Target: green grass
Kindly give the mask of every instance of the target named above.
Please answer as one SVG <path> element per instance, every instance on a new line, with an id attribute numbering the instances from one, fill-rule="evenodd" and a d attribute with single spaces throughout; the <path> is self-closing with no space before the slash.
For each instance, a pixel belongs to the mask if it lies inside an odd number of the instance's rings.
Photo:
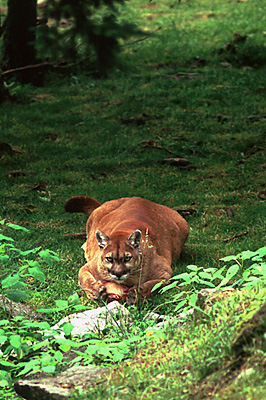
<path id="1" fill-rule="evenodd" d="M 265 187 L 265 160 L 266 118 L 252 122 L 250 116 L 265 115 L 265 20 L 266 0 L 248 1 L 183 1 L 179 4 L 171 0 L 146 2 L 135 0 L 121 8 L 121 17 L 138 23 L 146 30 L 162 29 L 145 40 L 124 47 L 117 67 L 104 79 L 97 78 L 89 69 L 85 72 L 77 69 L 70 74 L 59 75 L 48 74 L 43 88 L 13 86 L 18 102 L 1 104 L 1 140 L 21 149 L 21 153 L 3 154 L 1 158 L 0 217 L 28 228 L 31 233 L 25 237 L 20 232 L 15 233 L 21 249 L 28 249 L 42 245 L 58 253 L 65 261 L 45 271 L 47 275 L 46 284 L 39 287 L 40 296 L 34 296 L 30 303 L 35 307 L 52 306 L 57 299 L 65 299 L 78 289 L 77 274 L 83 263 L 82 240 L 63 239 L 65 234 L 85 231 L 86 216 L 65 214 L 63 207 L 65 200 L 74 195 L 90 195 L 101 202 L 125 196 L 140 196 L 171 207 L 194 208 L 198 212 L 186 218 L 190 228 L 190 235 L 179 263 L 174 268 L 175 274 L 184 270 L 189 263 L 204 267 L 220 267 L 219 258 L 246 250 L 255 250 L 265 245 L 265 200 L 258 195 Z M 226 305 L 227 313 L 220 302 L 218 313 L 209 326 L 203 324 L 188 326 L 173 334 L 173 338 L 152 345 L 129 366 L 120 365 L 105 397 L 100 393 L 98 398 L 111 398 L 115 385 L 127 388 L 130 371 L 134 370 L 133 389 L 117 394 L 118 398 L 192 398 L 238 399 L 239 390 L 243 399 L 263 399 L 264 359 L 255 346 L 247 363 L 258 367 L 258 375 L 227 384 L 227 352 L 232 339 L 228 339 L 227 325 L 236 325 L 235 310 L 241 301 L 236 299 Z M 185 171 L 159 162 L 161 158 L 185 157 L 197 168 Z M 163 345 L 173 353 L 170 363 L 161 356 Z M 208 367 L 207 358 L 213 357 L 216 368 L 207 379 Z M 149 301 L 149 308 L 153 308 L 165 300 L 157 296 Z M 233 42 L 235 32 L 248 37 L 244 42 Z M 213 345 L 218 336 L 228 344 L 218 349 Z M 25 176 L 10 177 L 9 171 L 24 170 Z M 154 140 L 155 146 L 145 147 L 142 140 Z M 246 231 L 247 235 L 226 242 L 225 240 Z M 227 216 L 226 207 L 230 207 L 234 213 L 233 219 Z M 43 185 L 43 194 L 34 189 L 37 184 Z M 192 76 L 179 77 L 181 72 L 199 74 Z M 224 383 L 218 390 L 214 383 L 222 379 Z M 255 293 L 246 306 L 257 300 Z M 1 269 L 0 279 L 9 272 Z M 234 51 L 229 51 L 228 43 L 233 44 Z M 186 369 L 193 362 L 192 373 Z M 231 63 L 226 67 L 220 63 Z"/>

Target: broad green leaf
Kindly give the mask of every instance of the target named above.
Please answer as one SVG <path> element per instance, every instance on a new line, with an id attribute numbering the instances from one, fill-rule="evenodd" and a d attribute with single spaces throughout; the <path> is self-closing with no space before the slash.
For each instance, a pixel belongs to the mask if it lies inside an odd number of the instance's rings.
<path id="1" fill-rule="evenodd" d="M 66 343 L 67 344 L 62 343 L 64 344 L 60 344 L 59 347 L 61 351 L 65 353 L 66 352 L 68 352 L 71 348 L 71 346 L 70 345 Z"/>
<path id="2" fill-rule="evenodd" d="M 11 238 L 4 235 L 0 234 L 0 241 L 5 240 L 9 241 L 13 241 L 14 243 L 14 239 Z"/>
<path id="3" fill-rule="evenodd" d="M 187 273 L 182 273 L 177 275 L 176 275 L 171 278 L 171 280 L 175 280 L 182 279 L 187 281 L 188 280 L 189 280 L 190 275 Z"/>
<path id="4" fill-rule="evenodd" d="M 57 350 L 54 354 L 54 358 L 57 362 L 61 362 L 62 361 L 64 356 L 62 352 L 59 350 Z"/>
<path id="5" fill-rule="evenodd" d="M 163 285 L 164 281 L 162 281 L 157 283 L 153 286 L 153 287 L 151 291 L 152 292 L 153 292 L 159 288 Z"/>
<path id="6" fill-rule="evenodd" d="M 72 324 L 67 322 L 67 324 L 66 322 L 63 326 L 63 330 L 66 336 L 69 336 L 71 333 L 74 327 Z"/>
<path id="7" fill-rule="evenodd" d="M 205 285 L 212 288 L 216 287 L 213 283 L 208 281 L 202 280 L 200 280 L 200 284 Z"/>
<path id="8" fill-rule="evenodd" d="M 1 345 L 7 341 L 8 337 L 4 335 L 0 335 L 0 345 Z"/>
<path id="9" fill-rule="evenodd" d="M 9 383 L 8 380 L 4 379 L 1 379 L 0 377 L 0 387 L 5 388 L 5 387 L 9 387 Z"/>
<path id="10" fill-rule="evenodd" d="M 28 268 L 28 271 L 31 276 L 38 280 L 42 282 L 45 282 L 45 276 L 42 270 L 38 267 L 32 267 Z"/>
<path id="11" fill-rule="evenodd" d="M 163 287 L 160 291 L 161 294 L 166 292 L 167 291 L 172 289 L 173 288 L 177 287 L 177 282 L 172 282 L 172 283 L 167 285 Z"/>
<path id="12" fill-rule="evenodd" d="M 8 320 L 3 320 L 5 319 L 1 320 L 0 321 L 0 326 L 6 326 L 10 324 L 10 321 Z"/>
<path id="13" fill-rule="evenodd" d="M 54 373 L 56 368 L 56 366 L 54 365 L 49 365 L 45 366 L 41 366 L 43 367 L 41 368 L 43 372 L 50 373 Z"/>
<path id="14" fill-rule="evenodd" d="M 53 252 L 48 250 L 43 250 L 39 252 L 39 256 L 50 266 L 53 266 L 54 261 L 59 261 L 61 260 L 56 253 Z"/>
<path id="15" fill-rule="evenodd" d="M 220 269 L 215 272 L 214 272 L 213 276 L 213 280 L 218 279 L 224 279 L 224 276 L 221 274 L 224 272 L 225 268 L 224 267 Z"/>
<path id="16" fill-rule="evenodd" d="M 22 280 L 18 274 L 11 274 L 1 281 L 2 289 L 10 288 L 12 287 L 20 281 Z"/>
<path id="17" fill-rule="evenodd" d="M 226 273 L 226 278 L 228 281 L 237 273 L 239 269 L 239 265 L 237 264 L 233 264 L 235 265 L 230 266 L 227 272 Z"/>
<path id="18" fill-rule="evenodd" d="M 40 365 L 40 359 L 30 359 L 30 360 L 24 363 L 20 362 L 20 367 L 25 367 L 16 375 L 19 376 L 26 375 L 30 373 L 34 374 L 40 372 L 41 372 Z"/>
<path id="19" fill-rule="evenodd" d="M 246 250 L 248 251 L 244 251 L 242 252 L 238 255 L 240 259 L 245 260 L 250 259 L 258 254 L 256 253 L 258 252 L 252 252 L 254 251 Z"/>
<path id="20" fill-rule="evenodd" d="M 79 305 L 80 303 L 79 297 L 76 291 L 74 294 L 69 296 L 68 299 L 68 304 L 74 306 Z"/>
<path id="21" fill-rule="evenodd" d="M 231 255 L 232 256 L 228 256 L 221 258 L 220 259 L 220 260 L 226 262 L 234 260 L 234 262 L 237 258 L 237 256 Z"/>
<path id="22" fill-rule="evenodd" d="M 242 278 L 243 276 L 243 280 L 247 280 L 250 275 L 252 272 L 249 270 L 245 270 L 243 273 Z"/>
<path id="23" fill-rule="evenodd" d="M 13 347 L 17 349 L 21 347 L 21 337 L 18 335 L 12 335 L 10 338 L 10 343 Z"/>
<path id="24" fill-rule="evenodd" d="M 258 253 L 258 256 L 262 258 L 263 257 L 266 255 L 266 245 L 265 247 L 261 247 L 263 248 L 258 249 L 256 253 Z"/>
<path id="25" fill-rule="evenodd" d="M 202 269 L 202 267 L 199 267 L 195 265 L 189 265 L 188 264 L 187 269 L 193 270 L 191 271 L 196 271 L 197 273 L 197 271 Z"/>
<path id="26" fill-rule="evenodd" d="M 86 342 L 78 343 L 70 339 L 62 338 L 63 337 L 58 337 L 57 339 L 56 337 L 56 342 L 61 345 L 62 344 L 66 344 L 72 346 L 70 347 L 75 347 L 86 346 L 86 345 L 91 343 L 92 341 L 90 340 Z M 100 340 L 97 340 L 97 344 L 99 341 Z"/>
<path id="27" fill-rule="evenodd" d="M 217 289 L 219 289 L 224 286 L 227 285 L 227 284 L 229 280 L 230 279 L 224 278 L 217 287 Z"/>
<path id="28" fill-rule="evenodd" d="M 197 293 L 193 293 L 189 298 L 188 302 L 190 306 L 194 307 L 196 304 L 198 297 Z"/>
<path id="29" fill-rule="evenodd" d="M 185 292 L 181 291 L 183 292 L 181 292 L 174 296 L 173 300 L 175 301 L 182 297 L 183 296 Z"/>
<path id="30" fill-rule="evenodd" d="M 199 274 L 200 277 L 204 279 L 211 280 L 212 280 L 212 275 L 209 273 L 205 271 L 200 271 Z"/>
<path id="31" fill-rule="evenodd" d="M 15 224 L 9 223 L 6 224 L 6 225 L 11 228 L 15 230 L 21 230 L 27 232 L 28 232 L 30 231 L 26 228 Z"/>
<path id="32" fill-rule="evenodd" d="M 6 388 L 12 385 L 12 378 L 10 373 L 6 371 L 0 370 L 0 387 L 5 388 Z"/>
<path id="33" fill-rule="evenodd" d="M 25 291 L 8 289 L 9 290 L 5 290 L 5 295 L 11 300 L 16 302 L 20 302 L 24 300 L 26 300 L 30 298 L 30 295 L 26 292 Z"/>
<path id="34" fill-rule="evenodd" d="M 243 285 L 244 288 L 249 287 L 254 287 L 261 281 L 260 278 L 253 276 L 251 276 L 247 279 L 249 280 L 245 283 Z"/>
<path id="35" fill-rule="evenodd" d="M 38 343 L 32 346 L 32 350 L 35 351 L 39 350 L 40 348 L 48 346 L 50 342 L 49 339 L 45 339 L 45 340 Z M 42 329 L 41 327 L 40 329 Z"/>
<path id="36" fill-rule="evenodd" d="M 26 287 L 28 285 L 22 281 L 18 281 L 16 284 L 12 285 L 13 286 L 9 289 L 22 289 Z"/>
<path id="37" fill-rule="evenodd" d="M 6 361 L 0 358 L 0 366 L 6 367 L 10 367 L 13 368 L 14 366 L 14 364 L 8 361 Z"/>
<path id="38" fill-rule="evenodd" d="M 57 300 L 55 301 L 56 307 L 65 309 L 66 308 L 69 306 L 68 303 L 68 301 L 62 300 Z"/>
<path id="39" fill-rule="evenodd" d="M 213 273 L 217 271 L 217 268 L 213 268 L 212 267 L 204 269 L 204 272 L 211 273 Z"/>
<path id="40" fill-rule="evenodd" d="M 38 323 L 40 331 L 41 330 L 50 329 L 50 326 L 48 322 L 45 321 L 43 322 Z"/>
<path id="41" fill-rule="evenodd" d="M 42 247 L 38 247 L 30 250 L 23 251 L 19 249 L 15 248 L 11 249 L 16 252 L 17 252 L 22 256 L 26 256 L 30 254 L 34 254 L 38 252 L 41 248 Z"/>
<path id="42" fill-rule="evenodd" d="M 181 300 L 175 308 L 175 311 L 178 311 L 179 310 L 187 304 L 187 300 L 182 300 L 182 302 Z"/>

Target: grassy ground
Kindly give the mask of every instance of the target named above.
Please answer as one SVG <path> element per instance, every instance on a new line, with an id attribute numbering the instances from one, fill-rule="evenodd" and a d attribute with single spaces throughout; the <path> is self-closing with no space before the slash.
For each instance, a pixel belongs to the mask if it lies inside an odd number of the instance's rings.
<path id="1" fill-rule="evenodd" d="M 204 267 L 216 267 L 220 265 L 219 258 L 245 250 L 255 250 L 265 244 L 265 141 L 266 137 L 265 100 L 265 27 L 264 19 L 266 0 L 230 2 L 196 0 L 177 2 L 171 0 L 146 2 L 135 0 L 126 5 L 125 17 L 140 24 L 145 29 L 160 30 L 145 40 L 124 47 L 119 66 L 104 79 L 99 79 L 92 73 L 77 70 L 61 76 L 49 75 L 43 88 L 11 86 L 11 91 L 16 92 L 18 102 L 1 104 L 1 140 L 21 150 L 11 154 L 4 153 L 1 158 L 0 217 L 29 228 L 30 235 L 15 234 L 22 250 L 40 246 L 56 251 L 65 261 L 46 269 L 47 280 L 35 290 L 40 293 L 31 300 L 33 306 L 52 306 L 55 299 L 65 299 L 78 289 L 77 273 L 83 263 L 82 240 L 64 239 L 65 234 L 85 231 L 86 216 L 80 215 L 67 215 L 62 208 L 66 199 L 73 195 L 89 195 L 102 202 L 116 198 L 137 195 L 171 207 L 192 208 L 197 212 L 187 217 L 190 228 L 190 236 L 180 261 L 174 268 L 175 273 L 185 270 L 188 263 Z M 263 399 L 263 388 L 265 356 L 257 350 L 252 351 L 246 365 L 260 366 L 259 372 L 229 384 L 227 359 L 235 326 L 243 314 L 234 312 L 242 303 L 248 307 L 259 295 L 254 293 L 243 300 L 240 294 L 217 308 L 217 312 L 209 325 L 201 321 L 151 345 L 128 366 L 119 366 L 105 396 L 112 396 L 115 385 L 124 388 L 117 398 L 174 398 Z M 162 164 L 160 160 L 171 157 L 185 157 L 195 168 L 181 169 L 176 166 Z M 158 297 L 150 300 L 149 308 L 165 300 Z M 127 376 L 134 375 L 132 386 L 127 390 Z M 248 233 L 234 239 L 226 240 L 244 232 Z M 218 389 L 216 383 L 222 380 L 223 384 Z M 11 174 L 18 169 L 24 174 Z M 8 272 L 1 269 L 1 278 Z"/>

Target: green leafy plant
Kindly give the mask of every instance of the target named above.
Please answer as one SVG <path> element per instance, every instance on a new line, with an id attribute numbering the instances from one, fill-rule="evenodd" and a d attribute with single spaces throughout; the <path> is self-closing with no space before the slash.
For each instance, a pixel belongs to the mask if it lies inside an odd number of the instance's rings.
<path id="1" fill-rule="evenodd" d="M 50 250 L 43 250 L 39 247 L 25 251 L 18 248 L 15 244 L 15 240 L 9 236 L 0 233 L 0 264 L 6 266 L 5 270 L 11 270 L 8 276 L 1 279 L 1 284 L 0 293 L 4 296 L 13 301 L 18 302 L 26 300 L 31 297 L 30 282 L 32 279 L 41 282 L 45 282 L 45 277 L 40 263 L 40 259 L 50 266 L 52 266 L 55 261 L 59 261 L 60 259 L 57 254 Z M 13 229 L 29 233 L 29 230 L 23 227 L 10 223 L 5 223 L 3 219 L 0 223 L 2 227 L 4 226 Z"/>
<path id="2" fill-rule="evenodd" d="M 266 252 L 266 245 L 256 251 L 244 251 L 236 255 L 227 256 L 219 259 L 225 263 L 221 268 L 205 268 L 192 265 L 187 266 L 188 271 L 171 277 L 171 282 L 160 289 L 160 293 L 162 294 L 174 288 L 186 288 L 186 291 L 181 291 L 173 296 L 170 302 L 177 303 L 175 307 L 175 311 L 186 311 L 192 307 L 197 308 L 196 304 L 198 296 L 198 291 L 204 288 L 212 288 L 217 290 L 228 287 L 234 287 L 253 288 L 259 286 L 265 286 L 266 282 L 266 264 L 265 260 Z M 153 291 L 161 287 L 164 283 L 161 282 L 154 286 Z"/>
<path id="3" fill-rule="evenodd" d="M 43 335 L 42 330 L 50 329 L 48 322 L 31 321 L 24 317 L 20 316 L 12 317 L 6 312 L 6 319 L 0 320 L 0 387 L 9 387 L 12 380 L 12 375 L 15 373 L 26 374 L 30 372 L 38 372 L 48 370 L 52 371 L 50 366 L 61 360 L 59 356 L 54 350 L 48 357 L 45 353 L 38 356 L 35 355 L 37 349 L 33 346 L 42 339 Z M 50 250 L 43 250 L 39 247 L 29 250 L 22 250 L 15 244 L 15 240 L 11 237 L 3 234 L 4 229 L 10 229 L 24 232 L 28 234 L 29 230 L 16 224 L 6 223 L 3 219 L 0 223 L 2 230 L 0 234 L 0 264 L 5 267 L 5 271 L 10 271 L 9 275 L 1 277 L 0 284 L 1 299 L 4 310 L 6 311 L 6 304 L 8 300 L 16 302 L 21 302 L 29 299 L 33 293 L 32 284 L 37 281 L 43 283 L 45 282 L 45 277 L 41 265 L 41 261 L 51 266 L 54 262 L 60 260 L 56 253 Z"/>
<path id="4" fill-rule="evenodd" d="M 143 332 L 139 329 L 138 334 L 127 331 L 126 327 L 117 321 L 117 325 L 114 329 L 116 339 L 110 333 L 111 329 L 106 328 L 106 333 L 109 333 L 109 337 L 104 337 L 103 333 L 88 332 L 82 337 L 72 337 L 73 325 L 69 322 L 64 323 L 60 331 L 52 328 L 48 321 L 32 321 L 23 316 L 9 317 L 7 312 L 6 317 L 0 321 L 0 388 L 9 388 L 14 377 L 22 376 L 40 372 L 55 373 L 68 361 L 65 352 L 71 351 L 77 354 L 72 363 L 74 365 L 96 363 L 115 363 L 129 357 L 136 348 L 136 343 L 141 342 Z M 44 250 L 39 247 L 26 251 L 19 249 L 12 237 L 8 236 L 2 232 L 11 229 L 28 233 L 27 229 L 17 225 L 1 221 L 2 231 L 0 235 L 0 263 L 12 269 L 9 274 L 1 279 L 1 291 L 4 308 L 6 298 L 16 302 L 28 300 L 32 293 L 29 281 L 35 280 L 45 283 L 45 277 L 41 267 L 40 260 L 50 266 L 61 259 L 52 250 Z M 40 308 L 38 312 L 54 316 L 53 320 L 65 313 L 76 311 L 81 311 L 88 308 L 80 304 L 78 294 L 74 293 L 66 300 L 55 300 L 55 307 L 47 308 Z"/>
<path id="5" fill-rule="evenodd" d="M 256 251 L 244 251 L 235 256 L 228 256 L 220 259 L 226 263 L 234 263 L 230 267 L 232 271 L 236 271 L 233 276 L 239 271 L 242 275 L 240 279 L 231 285 L 234 286 L 243 287 L 248 288 L 246 287 L 252 288 L 258 286 L 265 286 L 266 280 L 266 264 L 265 260 L 266 252 L 266 245 Z"/>

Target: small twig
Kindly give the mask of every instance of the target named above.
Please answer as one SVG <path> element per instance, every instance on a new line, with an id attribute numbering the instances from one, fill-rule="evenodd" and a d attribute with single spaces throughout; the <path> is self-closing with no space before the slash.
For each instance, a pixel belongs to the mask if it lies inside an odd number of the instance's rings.
<path id="1" fill-rule="evenodd" d="M 188 215 L 192 215 L 196 213 L 197 211 L 194 209 L 190 209 L 192 208 L 185 209 L 173 208 L 173 210 L 177 212 L 183 216 L 184 217 Z"/>
<path id="2" fill-rule="evenodd" d="M 155 148 L 160 150 L 164 150 L 170 154 L 174 153 L 170 150 L 161 146 L 152 146 Z"/>
<path id="3" fill-rule="evenodd" d="M 145 36 L 145 37 L 131 41 L 126 43 L 120 46 L 123 47 L 128 46 L 136 43 L 139 42 L 143 41 L 151 37 L 149 36 Z M 158 28 L 150 32 L 152 33 L 152 34 L 157 32 L 162 29 L 161 28 L 161 27 Z"/>
<path id="4" fill-rule="evenodd" d="M 240 158 L 239 163 L 242 163 L 247 159 L 258 152 L 261 151 L 265 150 L 265 148 L 261 146 L 253 146 L 253 147 L 248 154 L 241 159 Z"/>
<path id="5" fill-rule="evenodd" d="M 249 232 L 250 231 L 246 231 L 235 235 L 229 238 L 225 239 L 224 238 L 224 242 L 228 242 L 235 239 L 243 236 L 248 234 Z"/>
<path id="6" fill-rule="evenodd" d="M 181 72 L 177 72 L 179 73 L 168 75 L 162 74 L 158 74 L 156 75 L 162 76 L 168 78 L 172 78 L 176 80 L 179 80 L 183 78 L 187 78 L 192 79 L 190 78 L 198 77 L 199 75 L 199 73 L 191 73 Z"/>
<path id="7" fill-rule="evenodd" d="M 266 115 L 250 115 L 252 116 L 248 116 L 247 119 L 252 122 L 261 120 L 262 119 L 266 119 Z"/>

